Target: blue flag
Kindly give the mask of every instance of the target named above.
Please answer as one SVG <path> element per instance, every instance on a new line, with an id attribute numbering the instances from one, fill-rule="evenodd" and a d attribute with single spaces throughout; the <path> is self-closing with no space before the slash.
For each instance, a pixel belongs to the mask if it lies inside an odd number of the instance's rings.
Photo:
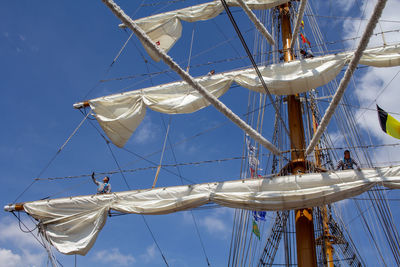
<path id="1" fill-rule="evenodd" d="M 266 218 L 266 211 L 253 211 L 253 217 L 255 221 L 264 221 L 266 220 L 265 216 Z"/>

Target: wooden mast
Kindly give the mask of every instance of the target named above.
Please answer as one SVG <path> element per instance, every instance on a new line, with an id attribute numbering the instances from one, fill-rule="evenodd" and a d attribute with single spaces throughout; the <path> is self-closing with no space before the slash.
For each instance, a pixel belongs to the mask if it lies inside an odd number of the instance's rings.
<path id="1" fill-rule="evenodd" d="M 320 244 L 321 246 L 325 246 L 326 252 L 325 250 L 326 258 L 326 266 L 330 267 L 334 267 L 333 256 L 334 249 L 333 246 L 332 237 L 330 233 L 328 222 L 328 210 L 326 205 L 325 205 L 321 208 L 323 227 L 323 231 L 320 242 L 324 242 L 324 244 Z M 315 163 L 318 168 L 321 168 L 320 150 L 318 145 L 317 145 L 314 150 L 315 159 Z M 314 107 L 313 106 L 311 107 L 312 111 L 312 117 L 314 135 L 317 130 L 317 120 L 316 120 Z"/>
<path id="2" fill-rule="evenodd" d="M 301 108 L 301 104 L 298 95 L 287 95 L 288 111 L 288 118 L 290 135 L 291 151 L 291 156 L 290 169 L 293 174 L 306 172 L 306 168 L 304 151 L 305 147 L 305 141 Z M 317 266 L 314 231 L 312 207 L 295 211 L 296 242 L 297 252 L 297 262 L 299 267 L 308 267 Z M 280 6 L 279 9 L 280 13 L 281 29 L 283 46 L 284 60 L 286 62 L 293 60 L 294 57 L 290 49 L 292 37 L 290 19 L 290 2 Z"/>

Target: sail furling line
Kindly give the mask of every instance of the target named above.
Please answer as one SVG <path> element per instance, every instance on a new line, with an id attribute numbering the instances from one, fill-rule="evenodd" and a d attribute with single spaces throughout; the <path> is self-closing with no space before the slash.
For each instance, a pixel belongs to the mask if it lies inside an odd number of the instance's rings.
<path id="1" fill-rule="evenodd" d="M 362 56 L 363 52 L 367 46 L 374 29 L 376 26 L 386 4 L 387 0 L 379 0 L 376 5 L 369 21 L 363 34 L 359 44 L 349 65 L 339 85 L 337 90 L 318 127 L 316 132 L 313 137 L 308 146 L 305 153 L 306 156 L 310 154 L 314 149 L 317 144 L 323 133 L 326 129 L 339 103 L 356 68 Z"/>
<path id="2" fill-rule="evenodd" d="M 109 7 L 112 12 L 126 25 L 132 30 L 145 45 L 151 48 L 154 53 L 158 56 L 185 81 L 195 89 L 209 102 L 219 111 L 247 133 L 254 139 L 276 155 L 281 155 L 281 151 L 277 148 L 238 116 L 234 113 L 224 104 L 208 91 L 190 75 L 181 68 L 178 64 L 153 42 L 141 28 L 129 17 L 123 11 L 113 0 L 102 0 L 105 5 Z"/>

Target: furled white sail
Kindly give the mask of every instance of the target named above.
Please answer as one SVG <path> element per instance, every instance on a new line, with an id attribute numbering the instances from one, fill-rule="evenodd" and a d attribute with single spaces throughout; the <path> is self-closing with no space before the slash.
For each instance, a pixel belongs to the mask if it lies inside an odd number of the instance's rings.
<path id="1" fill-rule="evenodd" d="M 156 111 L 168 114 L 178 114 L 194 112 L 210 104 L 195 90 L 185 82 L 180 81 L 171 83 L 90 100 L 89 103 L 94 112 L 99 123 L 112 142 L 122 148 L 143 119 L 146 111 L 146 107 Z M 320 86 L 324 85 L 336 77 L 353 54 L 347 52 L 334 55 L 329 55 L 307 59 L 259 67 L 261 73 L 270 93 L 277 95 L 289 95 L 301 93 Z M 217 97 L 223 96 L 234 82 L 239 85 L 254 91 L 265 93 L 264 89 L 254 69 L 250 68 L 208 76 L 200 77 L 196 79 L 208 90 Z M 366 50 L 361 60 L 361 64 L 380 67 L 387 67 L 400 65 L 400 44 L 386 47 Z"/>
<path id="2" fill-rule="evenodd" d="M 181 36 L 182 32 L 182 27 L 181 20 L 189 22 L 193 22 L 212 19 L 220 14 L 224 9 L 220 0 L 214 1 L 189 7 L 182 9 L 167 12 L 139 19 L 134 22 L 141 28 L 143 29 L 150 38 L 167 53 Z M 251 9 L 268 9 L 284 3 L 289 1 L 287 0 L 247 0 L 246 3 Z M 160 60 L 148 47 L 144 46 L 146 50 L 152 58 L 153 60 L 158 61 Z M 236 0 L 226 1 L 229 6 L 239 6 Z"/>
<path id="3" fill-rule="evenodd" d="M 388 67 L 399 66 L 400 64 L 400 45 L 396 44 L 398 45 L 392 45 L 369 49 L 364 52 L 359 64 L 371 66 L 376 67 Z"/>
<path id="4" fill-rule="evenodd" d="M 104 225 L 107 218 L 107 214 L 110 209 L 126 213 L 145 214 L 165 214 L 194 208 L 211 202 L 228 207 L 253 210 L 281 210 L 296 209 L 322 205 L 353 197 L 366 191 L 376 184 L 392 188 L 400 188 L 400 166 L 370 169 L 364 169 L 360 172 L 355 170 L 276 177 L 272 179 L 252 179 L 221 182 L 121 192 L 108 194 L 84 196 L 29 202 L 24 204 L 25 211 L 40 222 L 40 229 L 55 248 L 65 254 L 76 254 L 85 255 L 93 245 L 99 232 Z"/>

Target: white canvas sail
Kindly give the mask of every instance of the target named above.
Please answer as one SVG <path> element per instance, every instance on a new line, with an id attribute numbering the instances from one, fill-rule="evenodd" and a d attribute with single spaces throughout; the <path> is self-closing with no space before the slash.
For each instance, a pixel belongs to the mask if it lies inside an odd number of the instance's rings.
<path id="1" fill-rule="evenodd" d="M 388 67 L 399 66 L 400 64 L 400 45 L 391 45 L 389 46 L 385 46 L 366 50 L 360 60 L 359 64 L 371 66 L 376 67 Z"/>
<path id="2" fill-rule="evenodd" d="M 370 169 L 364 169 L 360 172 L 353 170 L 276 177 L 272 179 L 252 179 L 221 182 L 121 192 L 108 194 L 84 196 L 29 202 L 24 204 L 25 211 L 40 222 L 40 228 L 54 247 L 64 254 L 76 254 L 85 255 L 93 245 L 99 233 L 106 221 L 108 211 L 111 209 L 125 213 L 144 214 L 166 214 L 198 207 L 211 202 L 228 207 L 253 210 L 280 210 L 297 209 L 322 205 L 350 198 L 365 192 L 375 185 L 380 185 L 391 188 L 400 188 L 400 166 Z"/>
<path id="3" fill-rule="evenodd" d="M 212 19 L 220 14 L 224 9 L 220 0 L 214 1 L 189 7 L 182 9 L 167 12 L 139 19 L 134 22 L 141 28 L 142 28 L 151 39 L 155 43 L 166 52 L 170 50 L 177 40 L 181 37 L 182 31 L 182 25 L 180 21 L 193 22 Z M 245 3 L 252 9 L 268 9 L 289 1 L 287 0 L 249 0 Z M 161 60 L 148 47 L 144 46 L 146 50 L 153 60 L 157 61 Z M 230 6 L 239 6 L 236 0 L 230 0 L 226 2 Z"/>
<path id="4" fill-rule="evenodd" d="M 198 92 L 185 82 L 180 81 L 114 95 L 98 98 L 88 101 L 95 114 L 96 118 L 104 131 L 114 144 L 122 148 L 143 119 L 147 108 L 167 114 L 178 114 L 195 112 L 209 105 Z M 347 52 L 334 55 L 329 55 L 302 60 L 297 60 L 287 63 L 274 64 L 259 67 L 261 73 L 270 93 L 277 95 L 289 95 L 302 93 L 326 84 L 335 78 L 352 56 L 352 52 Z M 255 92 L 266 93 L 254 69 L 250 68 L 208 76 L 200 77 L 195 79 L 215 96 L 219 97 L 226 93 L 233 82 Z M 394 45 L 366 50 L 361 58 L 361 64 L 379 67 L 388 67 L 400 65 L 400 45 Z"/>

